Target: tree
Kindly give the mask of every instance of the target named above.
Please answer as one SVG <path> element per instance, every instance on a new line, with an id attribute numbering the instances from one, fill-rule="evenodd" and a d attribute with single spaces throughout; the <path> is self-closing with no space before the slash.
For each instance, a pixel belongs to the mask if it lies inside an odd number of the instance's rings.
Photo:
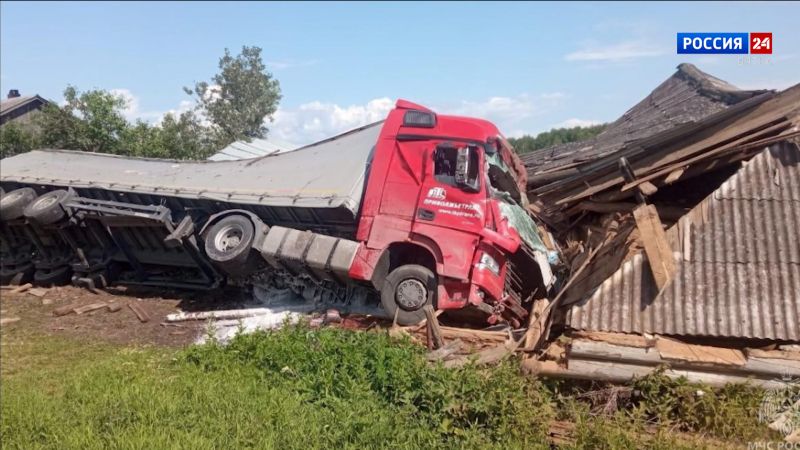
<path id="1" fill-rule="evenodd" d="M 80 150 L 91 152 L 117 153 L 124 152 L 119 145 L 119 138 L 126 131 L 128 124 L 121 112 L 127 104 L 123 98 L 103 90 L 93 90 L 81 92 L 71 85 L 64 90 L 65 105 L 60 107 L 54 104 L 47 105 L 37 118 L 43 145 L 51 147 Z"/>
<path id="2" fill-rule="evenodd" d="M 27 152 L 38 146 L 38 142 L 36 134 L 24 127 L 19 126 L 12 122 L 0 126 L 0 159 L 12 156 L 16 154 Z"/>
<path id="3" fill-rule="evenodd" d="M 585 127 L 559 128 L 540 133 L 535 136 L 525 135 L 518 138 L 510 138 L 509 141 L 515 149 L 518 154 L 527 153 L 536 150 L 564 143 L 577 142 L 592 138 L 607 128 L 607 124 Z"/>
<path id="4" fill-rule="evenodd" d="M 209 130 L 201 124 L 193 112 L 189 111 L 177 116 L 170 113 L 166 114 L 158 126 L 154 126 L 142 121 L 138 121 L 125 132 L 122 138 L 122 147 L 126 149 L 126 154 L 132 156 L 177 159 L 204 159 L 211 155 L 217 150 Z"/>
<path id="5" fill-rule="evenodd" d="M 262 48 L 243 46 L 242 51 L 238 56 L 232 56 L 226 47 L 224 56 L 219 60 L 220 72 L 213 77 L 211 82 L 196 82 L 193 88 L 184 88 L 187 94 L 194 96 L 198 104 L 198 111 L 210 121 L 216 132 L 218 146 L 223 147 L 237 140 L 250 140 L 254 138 L 265 138 L 269 129 L 265 126 L 264 119 L 271 120 L 281 98 L 280 84 L 267 70 L 261 56 Z"/>

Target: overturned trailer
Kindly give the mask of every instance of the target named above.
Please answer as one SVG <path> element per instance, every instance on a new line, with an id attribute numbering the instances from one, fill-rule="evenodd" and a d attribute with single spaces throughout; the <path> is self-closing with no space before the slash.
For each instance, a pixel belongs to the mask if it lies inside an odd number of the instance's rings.
<path id="1" fill-rule="evenodd" d="M 2 160 L 2 267 L 3 282 L 27 277 L 44 284 L 66 280 L 91 285 L 119 282 L 192 288 L 216 288 L 230 278 L 266 277 L 300 291 L 320 290 L 335 298 L 346 298 L 353 290 L 378 292 L 384 308 L 401 323 L 415 323 L 423 318 L 422 306 L 434 303 L 440 310 L 471 307 L 493 321 L 521 324 L 533 299 L 543 297 L 555 281 L 549 263 L 555 256 L 542 242 L 538 228 L 526 211 L 526 170 L 495 126 L 483 120 L 437 115 L 424 107 L 401 100 L 386 119 L 288 153 L 241 161 L 195 162 L 142 159 L 59 150 L 35 151 Z"/>

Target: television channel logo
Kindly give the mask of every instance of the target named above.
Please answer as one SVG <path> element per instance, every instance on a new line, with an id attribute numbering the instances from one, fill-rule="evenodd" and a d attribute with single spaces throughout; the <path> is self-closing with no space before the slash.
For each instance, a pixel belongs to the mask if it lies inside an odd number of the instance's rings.
<path id="1" fill-rule="evenodd" d="M 750 33 L 677 33 L 677 54 L 772 54 L 773 40 L 771 32 L 752 32 Z"/>

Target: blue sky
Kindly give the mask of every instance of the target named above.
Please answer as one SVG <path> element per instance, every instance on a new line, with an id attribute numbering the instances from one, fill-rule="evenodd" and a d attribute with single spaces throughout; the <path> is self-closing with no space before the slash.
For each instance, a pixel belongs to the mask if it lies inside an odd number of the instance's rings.
<path id="1" fill-rule="evenodd" d="M 210 78 L 225 47 L 237 50 L 243 45 L 262 46 L 268 66 L 281 83 L 284 96 L 273 126 L 274 137 L 302 144 L 382 116 L 396 98 L 407 98 L 445 112 L 479 116 L 495 121 L 507 135 L 541 132 L 552 127 L 614 120 L 672 73 L 679 62 L 691 62 L 707 72 L 744 88 L 785 88 L 800 81 L 800 3 L 719 2 L 715 3 L 292 3 L 162 3 L 45 3 L 1 2 L 0 7 L 0 87 L 4 96 L 10 88 L 60 101 L 64 86 L 111 89 L 128 99 L 127 117 L 156 121 L 166 112 L 192 107 L 181 87 Z M 743 65 L 736 55 L 675 55 L 675 33 L 688 31 L 773 32 L 775 55 Z"/>

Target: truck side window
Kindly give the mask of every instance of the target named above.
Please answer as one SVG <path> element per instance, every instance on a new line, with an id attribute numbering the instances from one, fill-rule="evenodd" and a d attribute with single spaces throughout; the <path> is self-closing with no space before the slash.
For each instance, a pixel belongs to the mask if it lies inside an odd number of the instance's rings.
<path id="1" fill-rule="evenodd" d="M 474 187 L 479 185 L 479 155 L 477 150 L 469 151 L 468 171 L 465 185 L 460 185 L 456 181 L 456 175 L 459 149 L 451 146 L 439 146 L 434 153 L 434 176 L 437 181 L 466 190 L 475 191 Z M 466 189 L 466 187 L 472 187 L 472 189 Z"/>

